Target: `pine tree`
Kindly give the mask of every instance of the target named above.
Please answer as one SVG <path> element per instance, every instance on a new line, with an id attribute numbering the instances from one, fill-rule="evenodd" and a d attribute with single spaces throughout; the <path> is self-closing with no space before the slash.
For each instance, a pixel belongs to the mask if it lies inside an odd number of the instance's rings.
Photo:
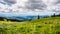
<path id="1" fill-rule="evenodd" d="M 38 14 L 38 19 L 40 19 L 39 15 Z"/>
<path id="2" fill-rule="evenodd" d="M 60 17 L 60 12 L 59 15 Z"/>
<path id="3" fill-rule="evenodd" d="M 50 17 L 55 17 L 56 16 L 55 13 Z"/>
<path id="4" fill-rule="evenodd" d="M 53 16 L 55 17 L 55 15 L 56 17 L 55 12 Z"/>

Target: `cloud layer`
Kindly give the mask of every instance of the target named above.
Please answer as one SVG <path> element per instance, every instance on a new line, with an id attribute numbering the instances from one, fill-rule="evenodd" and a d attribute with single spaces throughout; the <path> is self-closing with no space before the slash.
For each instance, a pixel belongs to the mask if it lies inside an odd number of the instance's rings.
<path id="1" fill-rule="evenodd" d="M 20 14 L 33 15 L 39 15 L 37 14 L 42 15 L 50 15 L 54 13 L 60 13 L 60 0 L 0 0 L 0 13 L 13 13 Z"/>

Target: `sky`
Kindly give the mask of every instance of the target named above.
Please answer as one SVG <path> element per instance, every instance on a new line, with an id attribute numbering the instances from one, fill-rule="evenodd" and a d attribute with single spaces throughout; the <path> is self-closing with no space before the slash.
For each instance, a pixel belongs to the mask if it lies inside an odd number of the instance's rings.
<path id="1" fill-rule="evenodd" d="M 58 14 L 60 13 L 60 0 L 0 0 L 0 13 L 11 14 L 18 14 L 31 15 L 39 15 L 37 14 L 42 15 L 51 15 L 55 13 Z"/>

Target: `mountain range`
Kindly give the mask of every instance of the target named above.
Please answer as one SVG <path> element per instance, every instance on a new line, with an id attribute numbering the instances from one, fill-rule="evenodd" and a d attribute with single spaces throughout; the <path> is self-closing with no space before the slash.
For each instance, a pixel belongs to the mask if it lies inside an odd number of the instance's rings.
<path id="1" fill-rule="evenodd" d="M 10 15 L 6 14 L 8 15 L 4 14 L 0 14 L 0 17 L 2 17 L 13 20 L 19 20 L 23 21 L 24 20 L 28 20 L 37 19 L 37 17 L 38 19 L 38 15 L 19 15 L 13 14 L 15 15 Z M 45 17 L 43 16 L 39 16 L 41 18 Z"/>

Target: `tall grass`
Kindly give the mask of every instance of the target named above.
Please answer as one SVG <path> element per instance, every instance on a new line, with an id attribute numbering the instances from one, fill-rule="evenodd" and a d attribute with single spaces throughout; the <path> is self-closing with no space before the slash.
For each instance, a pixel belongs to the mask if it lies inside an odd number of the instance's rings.
<path id="1" fill-rule="evenodd" d="M 50 17 L 52 18 L 45 18 L 33 20 L 29 21 L 21 22 L 17 22 L 5 21 L 7 20 L 3 21 L 0 21 L 0 34 L 60 34 L 60 17 L 52 17 L 54 18 Z"/>

